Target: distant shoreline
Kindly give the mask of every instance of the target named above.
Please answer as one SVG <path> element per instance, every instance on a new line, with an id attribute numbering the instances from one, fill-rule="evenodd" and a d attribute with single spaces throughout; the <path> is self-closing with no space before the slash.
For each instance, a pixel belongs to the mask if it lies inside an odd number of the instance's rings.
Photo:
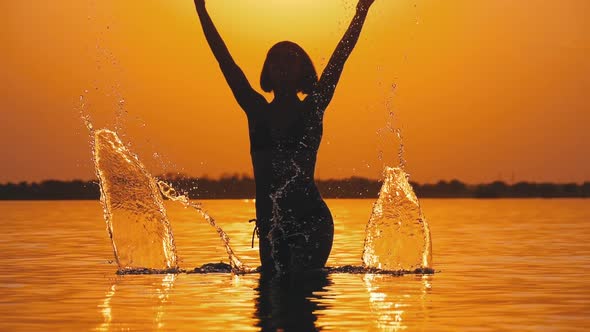
<path id="1" fill-rule="evenodd" d="M 418 198 L 590 198 L 590 181 L 582 184 L 570 183 L 543 183 L 521 182 L 513 184 L 507 184 L 501 181 L 484 184 L 466 184 L 458 180 L 440 181 L 434 184 L 422 184 L 411 182 Z M 0 184 L 0 200 L 96 200 L 100 198 L 100 190 L 97 181 L 84 181 L 78 180 L 70 181 L 48 180 L 37 183 L 22 182 L 17 184 L 13 183 Z M 234 175 L 223 177 L 219 179 L 199 178 L 187 178 L 167 176 L 159 177 L 193 199 L 250 199 L 255 197 L 255 184 L 252 177 Z M 324 198 L 376 198 L 382 183 L 378 180 L 359 177 L 353 177 L 348 179 L 330 180 L 316 180 L 318 187 Z"/>

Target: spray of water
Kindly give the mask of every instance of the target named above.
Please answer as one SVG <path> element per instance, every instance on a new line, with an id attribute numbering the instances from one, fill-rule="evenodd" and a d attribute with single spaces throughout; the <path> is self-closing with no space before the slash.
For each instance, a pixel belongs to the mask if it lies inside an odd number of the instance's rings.
<path id="1" fill-rule="evenodd" d="M 94 157 L 96 173 L 100 181 L 101 198 L 107 229 L 111 238 L 116 260 L 120 270 L 126 270 L 138 268 L 161 269 L 177 269 L 177 255 L 171 228 L 156 181 L 146 170 L 137 157 L 128 150 L 113 131 L 105 130 L 96 130 L 94 134 Z"/>
<path id="2" fill-rule="evenodd" d="M 162 196 L 196 210 L 216 230 L 223 242 L 230 261 L 231 272 L 244 273 L 255 271 L 243 264 L 231 248 L 227 234 L 216 224 L 214 219 L 198 204 L 191 201 L 164 181 L 157 180 L 148 173 L 137 157 L 126 148 L 114 132 L 107 130 L 94 131 L 95 163 L 101 187 L 101 199 L 104 209 L 105 218 L 120 272 L 127 273 L 145 273 L 184 272 L 178 269 L 176 250 L 171 228 L 163 205 Z M 363 259 L 364 267 L 347 267 L 327 269 L 333 273 L 380 273 L 388 271 L 429 273 L 432 265 L 430 235 L 427 222 L 423 216 L 418 202 L 408 182 L 408 178 L 404 171 L 398 168 L 387 168 L 385 174 L 385 181 L 367 228 Z M 278 201 L 301 171 L 294 162 L 294 176 L 282 186 L 272 197 L 274 205 L 273 214 L 274 219 L 273 227 L 280 227 L 280 209 Z M 194 272 L 227 272 L 223 266 L 211 266 Z"/>
<path id="3" fill-rule="evenodd" d="M 162 196 L 196 210 L 219 234 L 228 255 L 232 271 L 240 273 L 249 272 L 253 270 L 244 265 L 231 248 L 228 235 L 218 226 L 213 218 L 197 204 L 190 201 L 186 196 L 181 194 L 166 182 L 158 180 L 149 174 L 136 155 L 132 154 L 113 131 L 103 129 L 94 132 L 94 156 L 97 175 L 100 181 L 101 195 L 105 218 L 119 268 L 123 271 L 145 271 L 177 269 L 177 257 L 170 223 L 167 218 Z"/>
<path id="4" fill-rule="evenodd" d="M 428 270 L 432 268 L 432 246 L 429 226 L 423 214 L 417 198 L 409 182 L 409 176 L 400 168 L 387 167 L 384 172 L 384 182 L 377 200 L 374 205 L 371 217 L 367 225 L 363 256 L 362 257 L 364 267 L 388 270 L 401 270 L 405 271 Z"/>
<path id="5" fill-rule="evenodd" d="M 270 230 L 267 236 L 271 247 L 271 256 L 274 262 L 276 271 L 280 272 L 284 270 L 281 266 L 280 261 L 278 258 L 278 251 L 277 244 L 280 239 L 275 238 L 277 235 L 284 236 L 283 228 L 283 221 L 281 208 L 278 201 L 285 195 L 287 189 L 301 174 L 301 169 L 295 160 L 291 160 L 291 169 L 294 171 L 292 176 L 280 187 L 273 193 L 270 196 L 272 203 L 272 217 Z M 280 168 L 280 165 L 272 165 L 276 168 Z M 281 170 L 281 172 L 285 172 L 287 170 Z M 308 240 L 307 235 L 305 240 Z"/>
<path id="6" fill-rule="evenodd" d="M 198 212 L 216 231 L 220 237 L 223 243 L 231 265 L 232 271 L 240 273 L 250 272 L 254 270 L 248 267 L 244 264 L 241 261 L 230 246 L 230 238 L 221 227 L 216 224 L 215 219 L 204 210 L 202 208 L 200 204 L 191 202 L 186 195 L 179 194 L 171 185 L 163 181 L 159 180 L 157 183 L 162 194 L 167 198 L 173 201 L 181 203 L 186 207 L 192 208 Z"/>
<path id="7" fill-rule="evenodd" d="M 396 117 L 393 104 L 393 100 L 398 84 L 393 83 L 385 103 L 388 116 L 385 126 L 376 133 L 383 138 L 393 136 L 398 146 L 397 154 L 398 162 L 398 167 L 389 167 L 383 155 L 383 150 L 379 151 L 378 158 L 383 162 L 384 170 L 384 181 L 377 200 L 374 204 L 371 216 L 366 228 L 366 236 L 362 258 L 364 268 L 369 269 L 376 269 L 390 271 L 399 271 L 423 273 L 432 273 L 432 246 L 429 226 L 424 216 L 417 198 L 409 181 L 409 176 L 406 172 L 405 146 L 401 128 L 395 125 Z M 386 138 L 387 146 L 391 140 Z"/>
<path id="8" fill-rule="evenodd" d="M 403 170 L 405 171 L 406 169 L 405 151 L 405 147 L 402 132 L 400 128 L 396 128 L 395 131 L 396 136 L 399 142 L 398 157 L 399 163 L 399 167 Z"/>

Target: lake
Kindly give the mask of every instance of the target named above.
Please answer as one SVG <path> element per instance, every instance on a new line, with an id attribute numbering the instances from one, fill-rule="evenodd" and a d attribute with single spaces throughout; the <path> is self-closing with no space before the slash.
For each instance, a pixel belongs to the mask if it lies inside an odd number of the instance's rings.
<path id="1" fill-rule="evenodd" d="M 118 276 L 99 201 L 0 202 L 1 222 L 0 252 L 4 261 L 0 268 L 0 331 L 69 331 L 86 330 L 109 331 L 187 330 L 204 331 L 255 331 L 264 330 L 305 331 L 309 330 L 344 331 L 585 331 L 590 328 L 590 291 L 587 271 L 590 266 L 590 200 L 446 200 L 424 199 L 421 204 L 432 229 L 434 274 L 397 276 L 362 274 L 328 274 L 286 284 L 261 282 L 258 274 L 240 276 L 227 274 L 134 275 Z M 168 201 L 167 206 L 182 267 L 190 268 L 227 259 L 217 233 L 194 211 Z M 360 265 L 366 224 L 371 211 L 373 200 L 327 200 L 335 219 L 335 240 L 328 266 Z M 250 248 L 253 225 L 247 221 L 255 216 L 254 202 L 250 200 L 203 201 L 204 207 L 230 236 L 235 251 L 247 265 L 258 266 L 257 249 Z"/>

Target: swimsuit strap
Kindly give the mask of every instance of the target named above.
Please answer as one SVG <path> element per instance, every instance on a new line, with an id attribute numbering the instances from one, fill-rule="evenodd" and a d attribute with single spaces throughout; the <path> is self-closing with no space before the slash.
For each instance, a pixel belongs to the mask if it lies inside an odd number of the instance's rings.
<path id="1" fill-rule="evenodd" d="M 254 248 L 254 240 L 255 234 L 258 238 L 259 236 L 258 227 L 257 223 L 257 219 L 251 219 L 250 218 L 249 223 L 256 222 L 255 227 L 252 234 L 252 238 L 251 247 Z"/>

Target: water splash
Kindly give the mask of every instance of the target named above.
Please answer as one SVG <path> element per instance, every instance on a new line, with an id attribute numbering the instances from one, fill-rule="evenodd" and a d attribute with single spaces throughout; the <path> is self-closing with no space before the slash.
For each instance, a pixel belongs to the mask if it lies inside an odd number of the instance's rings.
<path id="1" fill-rule="evenodd" d="M 413 271 L 419 269 L 432 269 L 432 247 L 429 226 L 423 214 L 417 198 L 409 182 L 409 176 L 400 168 L 385 167 L 384 175 L 385 179 L 377 200 L 374 205 L 371 217 L 367 225 L 363 256 L 363 265 L 368 268 L 374 268 L 386 270 L 396 270 Z"/>
<path id="2" fill-rule="evenodd" d="M 393 160 L 389 160 L 389 155 L 393 156 L 396 146 L 397 148 L 397 163 L 404 171 L 406 168 L 405 151 L 405 147 L 401 128 L 397 127 L 396 123 L 398 116 L 394 109 L 394 99 L 397 89 L 397 83 L 391 83 L 390 88 L 385 99 L 385 109 L 387 112 L 387 116 L 384 127 L 377 130 L 377 134 L 381 141 L 379 144 L 380 146 L 377 157 L 384 167 L 394 162 Z"/>
<path id="3" fill-rule="evenodd" d="M 399 143 L 398 156 L 399 166 L 403 171 L 404 169 L 405 172 L 407 163 L 404 156 L 405 154 L 405 146 L 401 129 L 399 128 L 395 128 L 395 133 Z"/>
<path id="4" fill-rule="evenodd" d="M 238 273 L 245 273 L 253 270 L 243 264 L 231 248 L 229 237 L 208 213 L 201 208 L 200 204 L 191 202 L 187 196 L 181 194 L 166 182 L 156 179 L 148 173 L 137 157 L 126 148 L 115 132 L 104 129 L 95 132 L 94 149 L 96 171 L 100 181 L 101 191 L 101 198 L 108 227 L 119 269 L 123 271 L 150 271 L 154 273 L 169 273 L 178 270 L 176 252 L 171 229 L 163 203 L 162 196 L 196 210 L 218 233 L 223 243 L 229 258 L 231 270 Z M 162 252 L 158 246 L 160 242 L 164 243 Z M 161 264 L 164 257 L 166 264 Z"/>
<path id="5" fill-rule="evenodd" d="M 290 160 L 292 168 L 286 168 L 283 172 L 293 169 L 294 171 L 292 176 L 285 181 L 285 183 L 274 192 L 270 196 L 272 203 L 272 212 L 271 227 L 267 235 L 271 249 L 271 254 L 275 267 L 276 272 L 281 272 L 285 270 L 285 268 L 281 266 L 281 262 L 278 257 L 279 253 L 279 249 L 277 246 L 278 241 L 280 241 L 280 237 L 284 236 L 282 211 L 279 202 L 286 193 L 287 188 L 294 183 L 301 174 L 301 169 L 294 159 Z M 273 165 L 276 169 L 281 167 L 277 165 Z M 308 237 L 305 237 L 307 242 Z"/>
<path id="6" fill-rule="evenodd" d="M 119 269 L 124 270 L 140 268 L 161 269 L 178 269 L 176 249 L 173 236 L 156 180 L 148 173 L 137 157 L 129 151 L 114 132 L 103 129 L 94 132 L 94 159 L 96 172 L 100 181 L 101 199 L 106 223 Z"/>
<path id="7" fill-rule="evenodd" d="M 216 231 L 220 237 L 223 243 L 229 258 L 230 264 L 232 271 L 240 273 L 250 272 L 252 269 L 243 264 L 236 254 L 234 252 L 230 245 L 230 237 L 224 232 L 222 228 L 217 225 L 213 217 L 212 217 L 204 210 L 202 208 L 200 204 L 191 202 L 186 195 L 179 194 L 171 185 L 163 181 L 159 180 L 157 183 L 162 194 L 167 198 L 173 201 L 181 203 L 186 207 L 194 208 Z"/>

